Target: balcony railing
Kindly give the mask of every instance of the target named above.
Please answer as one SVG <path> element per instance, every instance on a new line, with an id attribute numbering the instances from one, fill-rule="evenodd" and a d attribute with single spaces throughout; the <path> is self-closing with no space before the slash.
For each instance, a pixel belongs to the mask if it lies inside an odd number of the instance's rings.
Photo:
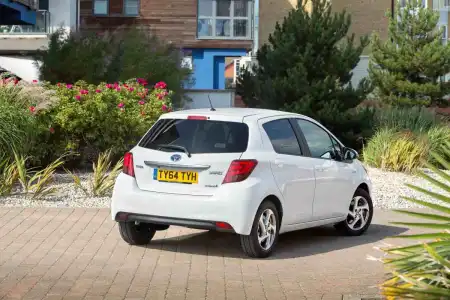
<path id="1" fill-rule="evenodd" d="M 16 2 L 28 7 L 32 9 L 37 9 L 38 7 L 38 0 L 13 0 L 11 1 Z"/>
<path id="2" fill-rule="evenodd" d="M 450 7 L 450 0 L 433 0 L 433 8 L 434 10 L 438 10 L 449 9 Z"/>
<path id="3" fill-rule="evenodd" d="M 10 34 L 13 35 L 26 35 L 35 34 L 39 35 L 46 34 L 50 33 L 50 15 L 49 11 L 45 10 L 38 10 L 36 13 L 36 25 L 0 25 L 0 35 Z"/>

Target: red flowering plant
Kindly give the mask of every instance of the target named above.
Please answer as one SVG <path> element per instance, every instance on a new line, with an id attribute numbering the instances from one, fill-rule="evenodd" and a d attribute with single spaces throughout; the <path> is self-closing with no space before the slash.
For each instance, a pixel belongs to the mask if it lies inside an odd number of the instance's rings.
<path id="1" fill-rule="evenodd" d="M 172 93 L 164 82 L 157 83 L 153 89 L 146 88 L 149 82 L 138 78 L 124 82 L 102 83 L 98 85 L 88 84 L 82 81 L 71 84 L 62 83 L 50 86 L 59 98 L 58 103 L 43 111 L 38 112 L 39 117 L 43 119 L 52 134 L 50 136 L 56 144 L 54 148 L 58 149 L 54 155 L 57 156 L 70 150 L 80 153 L 80 158 L 85 160 L 94 158 L 100 152 L 113 148 L 113 155 L 121 155 L 129 149 L 130 145 L 135 144 L 138 140 L 162 114 L 172 110 Z"/>
<path id="2" fill-rule="evenodd" d="M 12 159 L 13 150 L 19 154 L 30 157 L 29 163 L 33 163 L 34 157 L 40 155 L 40 151 L 39 142 L 43 131 L 48 132 L 49 128 L 43 128 L 36 116 L 40 109 L 55 99 L 51 93 L 39 82 L 30 82 L 20 81 L 16 78 L 12 77 L 5 77 L 0 75 L 0 160 L 5 157 Z"/>

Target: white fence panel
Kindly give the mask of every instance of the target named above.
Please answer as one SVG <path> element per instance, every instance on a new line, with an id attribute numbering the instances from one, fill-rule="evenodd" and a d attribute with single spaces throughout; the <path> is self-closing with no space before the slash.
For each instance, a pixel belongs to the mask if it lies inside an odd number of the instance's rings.
<path id="1" fill-rule="evenodd" d="M 209 98 L 214 108 L 226 108 L 233 107 L 235 95 L 234 90 L 185 90 L 185 96 L 191 100 L 185 102 L 182 109 L 210 108 Z"/>
<path id="2" fill-rule="evenodd" d="M 358 86 L 359 82 L 364 78 L 368 76 L 369 58 L 369 56 L 361 56 L 358 64 L 353 70 L 353 76 L 351 80 L 351 82 L 354 87 Z"/>

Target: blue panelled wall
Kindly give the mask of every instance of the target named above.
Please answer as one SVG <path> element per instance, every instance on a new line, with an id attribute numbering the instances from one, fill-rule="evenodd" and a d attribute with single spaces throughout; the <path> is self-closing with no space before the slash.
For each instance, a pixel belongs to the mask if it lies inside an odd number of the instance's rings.
<path id="1" fill-rule="evenodd" d="M 36 11 L 20 3 L 7 0 L 0 0 L 0 25 L 36 25 Z"/>
<path id="2" fill-rule="evenodd" d="M 202 49 L 184 49 L 186 50 L 190 50 L 192 54 L 193 75 L 194 83 L 191 89 L 225 89 L 225 57 L 237 57 L 246 56 L 248 49 L 220 49 L 204 48 Z"/>

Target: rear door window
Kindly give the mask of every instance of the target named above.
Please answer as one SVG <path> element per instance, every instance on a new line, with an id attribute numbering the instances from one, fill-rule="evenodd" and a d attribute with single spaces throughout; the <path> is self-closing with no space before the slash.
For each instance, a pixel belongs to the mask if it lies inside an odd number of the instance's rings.
<path id="1" fill-rule="evenodd" d="M 161 145 L 165 145 L 180 146 L 186 148 L 191 154 L 210 153 L 238 153 L 245 152 L 248 144 L 248 126 L 244 123 L 207 120 L 179 119 L 160 119 L 145 136 L 139 144 L 141 147 L 169 152 L 178 151 L 174 149 L 162 148 Z"/>
<path id="2" fill-rule="evenodd" d="M 298 140 L 290 123 L 288 119 L 280 119 L 264 123 L 263 127 L 267 134 L 272 144 L 273 148 L 276 153 L 288 155 L 302 155 Z"/>

